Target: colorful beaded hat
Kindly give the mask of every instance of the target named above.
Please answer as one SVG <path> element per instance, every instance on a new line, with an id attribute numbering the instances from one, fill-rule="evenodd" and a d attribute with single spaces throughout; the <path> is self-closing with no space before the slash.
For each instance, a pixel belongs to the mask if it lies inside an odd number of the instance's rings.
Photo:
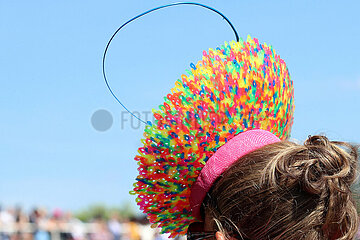
<path id="1" fill-rule="evenodd" d="M 248 37 L 247 41 L 229 42 L 214 50 L 204 51 L 202 59 L 195 64 L 191 64 L 191 69 L 176 82 L 175 86 L 165 98 L 165 102 L 157 110 L 153 110 L 155 122 L 146 126 L 144 134 L 143 147 L 139 148 L 139 155 L 134 158 L 139 164 L 139 175 L 133 193 L 138 194 L 137 203 L 142 211 L 147 214 L 150 222 L 158 224 L 162 231 L 171 233 L 171 237 L 186 233 L 187 227 L 194 220 L 189 202 L 192 186 L 209 158 L 223 145 L 236 135 L 250 129 L 261 129 L 269 131 L 281 139 L 285 139 L 289 137 L 292 124 L 294 107 L 293 100 L 293 85 L 285 63 L 273 49 L 265 44 L 260 44 L 257 39 Z"/>
<path id="2" fill-rule="evenodd" d="M 236 136 L 254 129 L 260 129 L 258 134 L 265 134 L 266 139 L 256 147 L 282 140 L 289 138 L 293 121 L 294 103 L 294 94 L 293 85 L 286 64 L 270 45 L 260 44 L 256 38 L 249 37 L 245 40 L 226 42 L 220 47 L 203 52 L 202 57 L 196 64 L 190 63 L 191 68 L 176 81 L 174 86 L 158 109 L 153 109 L 154 122 L 146 125 L 142 144 L 135 159 L 138 163 L 138 175 L 131 194 L 137 195 L 137 203 L 153 225 L 162 229 L 162 233 L 170 233 L 170 237 L 185 234 L 189 224 L 199 218 L 199 208 L 194 209 L 194 204 L 190 204 L 192 189 L 201 171 L 217 150 L 229 143 Z M 216 165 L 216 161 L 212 160 L 212 166 Z"/>

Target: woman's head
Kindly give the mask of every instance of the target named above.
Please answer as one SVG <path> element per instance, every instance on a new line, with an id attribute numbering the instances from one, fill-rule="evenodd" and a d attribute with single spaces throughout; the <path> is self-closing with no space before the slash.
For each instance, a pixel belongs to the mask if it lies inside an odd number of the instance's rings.
<path id="1" fill-rule="evenodd" d="M 218 230 L 226 237 L 234 236 L 239 239 L 300 239 L 352 239 L 356 232 L 358 221 L 350 187 L 355 180 L 357 167 L 357 153 L 355 148 L 348 144 L 340 142 L 331 142 L 324 136 L 312 136 L 302 145 L 287 141 L 283 141 L 263 147 L 244 156 L 219 177 L 205 198 L 202 208 L 205 219 L 205 227 L 207 231 Z"/>

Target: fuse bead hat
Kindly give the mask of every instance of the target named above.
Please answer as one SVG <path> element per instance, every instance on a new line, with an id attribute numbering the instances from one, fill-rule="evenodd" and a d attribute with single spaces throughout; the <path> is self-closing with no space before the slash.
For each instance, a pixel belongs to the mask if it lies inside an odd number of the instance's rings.
<path id="1" fill-rule="evenodd" d="M 150 222 L 162 229 L 162 233 L 170 233 L 170 237 L 185 234 L 190 223 L 195 221 L 190 204 L 191 190 L 205 164 L 218 149 L 238 134 L 253 129 L 261 129 L 270 132 L 282 140 L 289 138 L 293 121 L 294 103 L 293 85 L 285 62 L 275 52 L 272 47 L 265 44 L 260 44 L 257 39 L 249 37 L 246 42 L 242 40 L 229 42 L 218 48 L 203 52 L 202 59 L 195 64 L 190 64 L 191 68 L 177 81 L 158 109 L 153 109 L 154 122 L 146 125 L 142 142 L 143 146 L 139 148 L 137 157 L 139 174 L 134 185 L 134 189 L 131 193 L 137 195 L 136 201 L 142 211 L 147 215 Z"/>

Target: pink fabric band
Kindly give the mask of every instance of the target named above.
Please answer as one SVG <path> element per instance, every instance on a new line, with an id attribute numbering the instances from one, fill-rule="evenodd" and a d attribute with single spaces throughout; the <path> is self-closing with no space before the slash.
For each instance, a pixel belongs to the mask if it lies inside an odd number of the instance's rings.
<path id="1" fill-rule="evenodd" d="M 238 134 L 217 150 L 207 162 L 191 189 L 190 204 L 193 216 L 199 220 L 201 220 L 200 207 L 207 193 L 217 178 L 228 168 L 241 157 L 249 153 L 266 145 L 267 145 L 281 141 L 278 137 L 267 131 L 259 129 L 254 130 L 249 130 Z"/>

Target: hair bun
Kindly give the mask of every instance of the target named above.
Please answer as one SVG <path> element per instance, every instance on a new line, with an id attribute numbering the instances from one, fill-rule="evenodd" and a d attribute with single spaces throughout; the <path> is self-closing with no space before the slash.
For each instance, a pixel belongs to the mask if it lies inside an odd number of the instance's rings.
<path id="1" fill-rule="evenodd" d="M 287 142 L 288 146 L 277 153 L 269 162 L 264 170 L 262 177 L 262 183 L 268 184 L 276 189 L 292 189 L 297 188 L 301 191 L 309 193 L 311 198 L 318 203 L 318 209 L 321 214 L 322 229 L 329 234 L 337 234 L 340 230 L 344 233 L 350 233 L 352 229 L 357 229 L 356 222 L 352 221 L 353 217 L 357 215 L 350 187 L 354 182 L 356 178 L 357 161 L 358 157 L 357 148 L 347 143 L 341 142 L 329 141 L 327 137 L 323 136 L 310 136 L 303 145 Z M 341 229 L 346 225 L 346 229 Z M 349 224 L 342 225 L 346 222 Z"/>
<path id="2" fill-rule="evenodd" d="M 304 145 L 300 145 L 289 142 L 289 146 L 280 151 L 267 165 L 264 171 L 263 182 L 267 182 L 275 187 L 290 187 L 300 184 L 303 190 L 313 194 L 322 194 L 323 191 L 329 191 L 348 192 L 350 186 L 355 180 L 356 175 L 357 153 L 356 147 L 346 143 L 329 141 L 327 137 L 323 136 L 309 136 Z"/>
<path id="3" fill-rule="evenodd" d="M 311 193 L 320 194 L 324 191 L 337 192 L 345 193 L 350 191 L 350 185 L 355 181 L 355 174 L 357 154 L 356 148 L 346 143 L 329 141 L 327 137 L 323 136 L 311 136 L 305 141 L 304 145 L 307 149 L 309 157 L 303 164 L 303 181 L 302 183 L 306 191 Z"/>

